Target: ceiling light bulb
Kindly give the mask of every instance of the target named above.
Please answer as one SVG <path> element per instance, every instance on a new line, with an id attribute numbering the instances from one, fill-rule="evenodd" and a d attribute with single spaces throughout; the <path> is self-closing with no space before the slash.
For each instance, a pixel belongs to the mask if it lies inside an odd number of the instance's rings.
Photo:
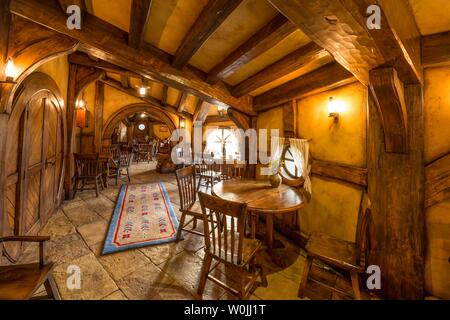
<path id="1" fill-rule="evenodd" d="M 140 87 L 139 89 L 139 93 L 141 96 L 145 96 L 147 92 L 147 89 L 144 87 Z"/>

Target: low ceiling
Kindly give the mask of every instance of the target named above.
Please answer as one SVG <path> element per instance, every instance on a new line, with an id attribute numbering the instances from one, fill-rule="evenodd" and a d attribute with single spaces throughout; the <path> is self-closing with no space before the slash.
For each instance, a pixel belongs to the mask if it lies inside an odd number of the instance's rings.
<path id="1" fill-rule="evenodd" d="M 207 74 L 212 70 L 277 16 L 278 12 L 267 0 L 243 0 L 209 37 L 190 59 L 188 64 Z M 207 4 L 209 0 L 153 0 L 147 26 L 143 36 L 145 42 L 173 56 L 177 53 L 178 49 Z M 227 86 L 234 87 L 290 54 L 312 42 L 301 30 L 297 30 L 286 35 L 274 46 L 238 67 L 237 71 L 223 79 Z M 450 30 L 450 0 L 409 0 L 413 14 L 422 35 L 426 35 Z M 87 0 L 90 13 L 105 21 L 129 33 L 132 0 Z M 183 92 L 170 88 L 166 88 L 161 84 L 152 81 L 150 93 L 152 97 L 174 107 L 179 107 L 180 101 L 184 101 L 184 111 L 193 114 L 200 103 L 196 97 L 187 94 L 182 100 Z M 317 69 L 333 61 L 333 57 L 329 55 L 318 58 L 314 61 L 293 69 L 291 73 L 286 74 L 278 79 L 260 86 L 248 93 L 252 96 L 258 96 L 272 89 Z M 136 87 L 141 85 L 140 79 L 131 79 L 130 87 Z M 110 78 L 120 81 L 120 76 L 113 74 L 107 74 Z M 217 107 L 213 106 L 209 115 L 217 115 Z"/>

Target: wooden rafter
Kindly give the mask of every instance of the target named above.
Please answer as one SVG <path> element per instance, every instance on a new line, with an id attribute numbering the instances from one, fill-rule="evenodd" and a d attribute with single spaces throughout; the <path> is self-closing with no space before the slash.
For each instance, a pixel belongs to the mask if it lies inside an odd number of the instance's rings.
<path id="1" fill-rule="evenodd" d="M 121 75 L 121 83 L 123 87 L 127 89 L 130 88 L 130 81 L 129 77 L 125 75 Z"/>
<path id="2" fill-rule="evenodd" d="M 141 48 L 144 41 L 144 36 L 150 14 L 152 0 L 133 0 L 132 5 L 130 19 L 130 30 L 128 38 L 128 44 L 132 47 L 136 49 Z"/>
<path id="3" fill-rule="evenodd" d="M 168 104 L 167 100 L 168 96 L 168 89 L 169 89 L 167 85 L 163 85 L 163 91 L 161 101 L 163 105 L 164 105 Z"/>
<path id="4" fill-rule="evenodd" d="M 422 37 L 422 63 L 424 67 L 428 67 L 446 65 L 450 64 L 450 31 L 429 35 Z"/>
<path id="5" fill-rule="evenodd" d="M 297 27 L 282 15 L 280 13 L 271 21 L 226 58 L 226 59 L 213 68 L 208 75 L 208 83 L 214 83 L 219 80 L 223 80 L 232 75 L 243 66 L 260 55 L 276 45 L 285 38 L 297 30 Z"/>
<path id="6" fill-rule="evenodd" d="M 312 66 L 316 64 L 321 64 L 324 62 L 330 62 L 334 59 L 326 50 L 321 48 L 312 42 L 302 47 L 276 62 L 254 75 L 235 86 L 231 91 L 234 96 L 239 97 L 243 96 L 249 93 L 289 74 L 303 67 Z"/>
<path id="7" fill-rule="evenodd" d="M 59 9 L 45 1 L 29 0 L 13 0 L 10 9 L 12 13 L 78 40 L 82 43 L 81 49 L 92 56 L 106 61 L 154 80 L 168 85 L 178 90 L 185 91 L 215 105 L 232 106 L 248 114 L 253 114 L 250 96 L 238 99 L 234 97 L 222 87 L 209 85 L 193 72 L 189 70 L 180 70 L 160 59 L 158 55 L 154 53 L 145 46 L 139 51 L 127 45 L 127 33 L 107 23 L 96 17 L 86 13 L 82 30 L 69 30 L 66 25 L 67 16 Z"/>
<path id="8" fill-rule="evenodd" d="M 120 91 L 136 98 L 140 99 L 145 102 L 149 103 L 161 109 L 182 117 L 189 119 L 192 119 L 192 115 L 186 112 L 178 113 L 178 109 L 172 106 L 165 105 L 157 99 L 151 96 L 141 97 L 135 89 L 129 88 L 124 88 L 121 84 L 121 82 L 115 80 L 110 78 L 106 78 L 101 80 L 106 84 Z"/>
<path id="9" fill-rule="evenodd" d="M 193 119 L 193 123 L 197 122 L 201 122 L 203 123 L 206 119 L 212 105 L 207 102 L 202 101 L 198 104 L 192 119 Z"/>
<path id="10" fill-rule="evenodd" d="M 241 2 L 243 0 L 209 0 L 208 4 L 207 4 L 179 47 L 175 55 L 173 62 L 173 67 L 180 68 L 184 67 L 197 51 L 206 41 L 217 28 L 219 27 Z"/>
<path id="11" fill-rule="evenodd" d="M 255 111 L 260 112 L 282 104 L 296 98 L 304 97 L 312 94 L 316 94 L 322 92 L 347 84 L 357 81 L 352 74 L 346 70 L 336 62 L 333 62 L 324 66 L 305 75 L 301 76 L 282 85 L 266 92 L 254 98 L 254 107 Z"/>
<path id="12" fill-rule="evenodd" d="M 85 0 L 58 0 L 60 6 L 63 11 L 66 12 L 67 8 L 71 5 L 76 5 L 80 7 L 82 11 L 86 11 L 87 9 L 86 5 Z"/>
<path id="13" fill-rule="evenodd" d="M 353 73 L 358 80 L 367 85 L 369 81 L 369 71 L 380 66 L 394 66 L 397 70 L 401 79 L 405 84 L 420 83 L 422 79 L 422 69 L 420 63 L 420 35 L 408 0 L 382 0 L 376 1 L 382 10 L 380 29 L 368 30 L 367 25 L 367 8 L 373 4 L 373 0 L 348 0 L 344 1 L 326 0 L 305 1 L 301 0 L 269 0 L 276 8 L 292 21 L 307 35 L 320 46 L 328 50 L 342 66 Z"/>
<path id="14" fill-rule="evenodd" d="M 186 108 L 186 104 L 188 96 L 188 94 L 184 92 L 183 92 L 181 96 L 181 98 L 178 105 L 178 113 L 180 113 L 184 112 Z"/>

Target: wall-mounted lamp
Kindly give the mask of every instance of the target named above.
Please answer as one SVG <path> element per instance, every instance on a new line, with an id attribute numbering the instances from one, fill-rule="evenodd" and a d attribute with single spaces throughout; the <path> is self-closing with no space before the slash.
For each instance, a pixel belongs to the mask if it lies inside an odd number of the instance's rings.
<path id="1" fill-rule="evenodd" d="M 16 82 L 14 82 L 16 74 L 16 72 L 13 59 L 12 58 L 8 58 L 6 63 L 5 70 L 5 81 L 0 81 L 0 83 L 8 83 L 13 84 Z"/>
<path id="2" fill-rule="evenodd" d="M 181 129 L 185 129 L 185 119 L 181 118 L 180 119 L 180 127 Z"/>
<path id="3" fill-rule="evenodd" d="M 140 117 L 143 119 L 147 117 L 148 116 L 144 113 L 141 113 Z"/>
<path id="4" fill-rule="evenodd" d="M 87 127 L 87 115 L 86 102 L 82 99 L 81 99 L 77 102 L 76 111 L 76 126 L 80 128 L 84 128 Z"/>
<path id="5" fill-rule="evenodd" d="M 342 112 L 342 103 L 334 99 L 332 97 L 329 98 L 328 109 L 329 117 L 331 117 L 335 119 L 337 122 L 338 118 L 339 120 L 340 112 Z"/>

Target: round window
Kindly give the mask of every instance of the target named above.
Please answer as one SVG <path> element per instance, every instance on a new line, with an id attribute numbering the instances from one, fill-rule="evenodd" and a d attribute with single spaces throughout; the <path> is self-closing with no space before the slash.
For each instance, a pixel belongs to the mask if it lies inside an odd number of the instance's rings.
<path id="1" fill-rule="evenodd" d="M 289 146 L 285 148 L 283 155 L 283 167 L 284 171 L 287 175 L 287 178 L 293 179 L 297 179 L 301 177 L 303 172 L 303 168 L 302 168 L 301 164 L 296 162 L 294 157 L 293 152 L 290 146 Z"/>
<path id="2" fill-rule="evenodd" d="M 146 128 L 145 124 L 140 124 L 138 127 L 138 128 L 140 131 L 144 131 Z"/>

